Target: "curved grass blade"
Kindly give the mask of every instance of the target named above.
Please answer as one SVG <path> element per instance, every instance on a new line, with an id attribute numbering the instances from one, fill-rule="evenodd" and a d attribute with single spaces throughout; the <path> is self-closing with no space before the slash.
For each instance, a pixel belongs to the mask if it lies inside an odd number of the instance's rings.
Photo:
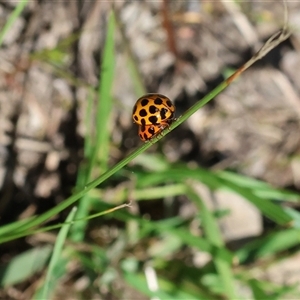
<path id="1" fill-rule="evenodd" d="M 50 261 L 46 277 L 42 290 L 42 295 L 41 299 L 50 299 L 51 291 L 53 291 L 55 288 L 57 277 L 55 273 L 55 269 L 60 266 L 61 263 L 63 247 L 69 231 L 77 209 L 73 208 L 67 218 L 65 223 L 58 234 Z"/>
<path id="2" fill-rule="evenodd" d="M 223 255 L 228 251 L 225 247 L 218 225 L 211 212 L 207 208 L 202 199 L 191 189 L 188 194 L 190 198 L 194 201 L 197 206 L 201 216 L 201 221 L 203 225 L 203 229 L 208 241 L 213 245 L 217 247 L 217 251 L 213 255 L 213 260 L 224 290 L 228 299 L 237 299 L 237 295 L 235 293 L 234 281 L 234 277 L 230 267 L 232 262 L 228 262 Z"/>
<path id="3" fill-rule="evenodd" d="M 108 19 L 108 25 L 106 34 L 106 38 L 101 65 L 101 72 L 99 80 L 98 99 L 96 117 L 96 129 L 94 141 L 93 143 L 88 136 L 87 141 L 91 151 L 87 153 L 86 161 L 88 161 L 88 165 L 87 168 L 81 168 L 80 172 L 85 172 L 85 175 L 78 174 L 78 176 L 86 177 L 85 178 L 84 184 L 91 180 L 92 171 L 96 166 L 100 168 L 100 172 L 102 173 L 106 171 L 109 151 L 110 139 L 110 130 L 109 126 L 113 100 L 111 94 L 111 90 L 113 82 L 115 65 L 114 44 L 115 21 L 113 12 L 111 12 Z M 79 222 L 72 227 L 71 240 L 80 241 L 84 238 L 85 227 L 87 226 L 87 222 Z M 90 197 L 86 194 L 79 203 L 78 208 L 77 217 L 82 219 L 88 215 L 90 204 Z M 91 132 L 86 136 L 91 135 Z"/>

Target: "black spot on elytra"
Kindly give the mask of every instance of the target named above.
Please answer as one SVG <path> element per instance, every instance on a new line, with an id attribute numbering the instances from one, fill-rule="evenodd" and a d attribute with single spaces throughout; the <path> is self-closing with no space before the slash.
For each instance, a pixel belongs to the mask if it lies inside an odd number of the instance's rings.
<path id="1" fill-rule="evenodd" d="M 162 120 L 166 119 L 166 113 L 169 111 L 167 109 L 163 108 L 162 110 L 161 108 L 160 115 Z"/>
<path id="2" fill-rule="evenodd" d="M 151 136 L 152 135 L 156 132 L 155 131 L 153 127 L 149 127 L 148 132 Z"/>
<path id="3" fill-rule="evenodd" d="M 160 98 L 156 98 L 154 101 L 155 104 L 157 105 L 161 105 L 163 102 L 164 101 Z"/>
<path id="4" fill-rule="evenodd" d="M 145 119 L 141 119 L 141 123 L 143 127 L 144 125 L 145 127 L 146 123 Z"/>
<path id="5" fill-rule="evenodd" d="M 173 106 L 171 101 L 169 100 L 166 101 L 167 106 L 171 108 Z"/>
<path id="6" fill-rule="evenodd" d="M 152 124 L 156 124 L 157 122 L 157 117 L 155 116 L 151 116 L 150 115 L 149 120 Z"/>
<path id="7" fill-rule="evenodd" d="M 139 119 L 135 114 L 134 119 L 136 121 L 140 120 Z"/>
<path id="8" fill-rule="evenodd" d="M 147 115 L 147 111 L 145 109 L 141 109 L 139 112 L 139 114 L 141 117 L 145 117 Z"/>
<path id="9" fill-rule="evenodd" d="M 158 110 L 156 107 L 157 106 L 151 105 L 149 108 L 149 112 L 152 114 L 156 113 Z"/>
<path id="10" fill-rule="evenodd" d="M 144 106 L 148 105 L 149 101 L 149 100 L 145 98 L 145 100 L 144 98 L 141 102 L 141 104 L 144 108 Z"/>

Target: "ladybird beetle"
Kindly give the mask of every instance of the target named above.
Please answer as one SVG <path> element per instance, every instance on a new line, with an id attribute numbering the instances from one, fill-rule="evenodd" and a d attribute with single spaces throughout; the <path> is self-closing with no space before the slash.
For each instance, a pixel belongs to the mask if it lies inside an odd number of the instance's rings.
<path id="1" fill-rule="evenodd" d="M 163 131 L 168 125 L 169 124 L 164 124 L 162 125 L 143 125 L 139 126 L 139 130 L 138 132 L 139 136 L 142 141 L 149 141 Z"/>
<path id="2" fill-rule="evenodd" d="M 149 125 L 167 125 L 171 123 L 174 119 L 175 109 L 174 105 L 169 98 L 163 95 L 155 93 L 151 93 L 143 96 L 139 98 L 134 106 L 132 114 L 133 120 L 138 125 L 144 126 L 142 129 L 145 129 L 145 126 Z M 152 127 L 148 127 L 147 129 L 155 130 Z"/>

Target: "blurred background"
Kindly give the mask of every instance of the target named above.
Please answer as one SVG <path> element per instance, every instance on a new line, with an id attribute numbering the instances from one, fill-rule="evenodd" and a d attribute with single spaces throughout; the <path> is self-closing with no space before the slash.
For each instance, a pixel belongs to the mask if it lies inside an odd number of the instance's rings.
<path id="1" fill-rule="evenodd" d="M 234 295 L 240 299 L 285 299 L 300 294 L 298 286 L 300 279 L 299 229 L 269 216 L 261 203 L 271 203 L 283 219 L 287 210 L 293 212 L 292 223 L 296 224 L 298 219 L 300 179 L 300 76 L 300 2 L 287 2 L 289 23 L 296 28 L 291 37 L 250 68 L 235 82 L 181 125 L 90 193 L 79 205 L 84 206 L 82 217 L 130 201 L 132 206 L 117 214 L 108 214 L 76 227 L 64 247 L 62 269 L 56 272 L 49 299 L 231 299 Z M 284 24 L 284 10 L 282 2 L 240 1 L 45 1 L 27 1 L 1 40 L 0 63 L 0 226 L 42 214 L 54 207 L 121 160 L 142 144 L 137 134 L 137 127 L 132 121 L 132 108 L 137 99 L 147 92 L 165 94 L 175 103 L 177 117 L 214 88 L 251 57 Z M 58 231 L 50 231 L 0 244 L 0 299 L 40 299 L 37 293 L 43 283 Z M 219 265 L 206 216 L 212 217 L 221 238 L 217 244 L 228 255 L 226 271 Z M 115 19 L 113 60 L 104 62 L 104 51 L 112 8 Z M 0 1 L 0 28 L 4 29 L 20 2 L 14 1 Z M 88 145 L 92 148 L 98 129 L 108 137 L 99 147 L 93 165 L 89 164 Z M 104 73 L 109 66 L 113 66 L 113 79 L 106 100 L 101 99 Z M 67 209 L 54 217 L 49 224 L 63 222 L 71 210 Z M 108 103 L 102 111 L 107 118 L 101 116 L 101 106 Z M 232 275 L 231 283 L 223 282 Z M 103 153 L 107 154 L 103 165 Z"/>

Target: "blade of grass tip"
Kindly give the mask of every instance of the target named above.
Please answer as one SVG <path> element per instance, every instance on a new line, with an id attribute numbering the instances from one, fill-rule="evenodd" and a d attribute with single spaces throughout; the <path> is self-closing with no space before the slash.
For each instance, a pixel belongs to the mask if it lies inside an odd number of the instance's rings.
<path id="1" fill-rule="evenodd" d="M 15 21 L 22 12 L 26 6 L 28 2 L 28 0 L 22 0 L 24 1 L 19 1 L 17 5 L 13 11 L 10 15 L 7 21 L 0 32 L 0 47 L 1 47 L 5 36 L 10 29 L 13 25 Z"/>
<path id="2" fill-rule="evenodd" d="M 201 220 L 205 234 L 210 242 L 217 247 L 217 251 L 213 254 L 213 261 L 221 280 L 223 284 L 224 291 L 226 292 L 228 299 L 237 299 L 237 296 L 235 294 L 234 281 L 234 277 L 232 273 L 231 266 L 231 262 L 228 262 L 225 257 L 227 252 L 217 223 L 211 212 L 207 208 L 201 198 L 194 192 L 192 186 L 191 189 L 188 193 L 188 195 L 195 203 L 198 206 L 201 217 Z"/>
<path id="3" fill-rule="evenodd" d="M 174 129 L 189 118 L 193 114 L 202 107 L 218 95 L 243 73 L 246 70 L 256 62 L 262 58 L 266 55 L 273 49 L 289 37 L 293 32 L 287 29 L 288 28 L 283 28 L 280 32 L 273 35 L 269 39 L 255 55 L 232 74 L 229 78 L 225 80 L 221 83 L 209 93 L 191 107 L 181 116 L 170 125 L 167 130 L 162 131 L 160 135 L 154 140 L 157 141 L 164 137 L 168 133 Z"/>
<path id="4" fill-rule="evenodd" d="M 50 291 L 53 291 L 56 283 L 55 268 L 61 264 L 61 260 L 63 247 L 68 233 L 76 212 L 76 208 L 73 208 L 67 218 L 66 221 L 67 224 L 63 225 L 57 237 L 54 247 L 52 256 L 50 260 L 49 266 L 42 291 L 42 295 L 41 299 L 50 299 Z"/>
<path id="5" fill-rule="evenodd" d="M 36 226 L 52 217 L 71 205 L 86 194 L 89 191 L 99 185 L 126 165 L 141 153 L 145 151 L 162 138 L 169 132 L 174 129 L 182 123 L 198 110 L 211 100 L 228 86 L 235 79 L 244 71 L 252 65 L 256 61 L 265 55 L 280 43 L 286 39 L 291 35 L 291 31 L 283 30 L 279 36 L 277 35 L 272 36 L 254 58 L 252 58 L 245 64 L 241 67 L 230 77 L 219 85 L 211 92 L 200 100 L 188 110 L 187 110 L 185 114 L 178 118 L 175 122 L 170 125 L 169 130 L 165 130 L 157 137 L 149 142 L 145 143 L 106 172 L 85 186 L 82 190 L 71 196 L 57 206 L 51 209 L 45 213 L 37 217 L 27 224 L 24 228 L 25 232 L 28 228 Z"/>
<path id="6" fill-rule="evenodd" d="M 25 231 L 18 232 L 14 234 L 10 234 L 10 235 L 5 237 L 5 236 L 0 238 L 0 244 L 6 242 L 22 237 L 29 235 L 33 235 L 34 234 L 52 230 L 60 228 L 65 225 L 68 224 L 76 224 L 77 222 L 84 221 L 102 216 L 106 214 L 112 213 L 118 210 L 126 207 L 130 207 L 130 203 L 127 203 L 116 206 L 117 207 L 112 207 L 103 211 L 90 215 L 80 219 L 75 219 L 71 222 L 67 223 L 67 222 L 44 227 L 32 230 L 29 232 L 23 232 Z M 134 216 L 130 216 L 130 218 L 134 218 Z"/>
<path id="7" fill-rule="evenodd" d="M 113 12 L 111 12 L 108 18 L 108 23 L 106 37 L 102 59 L 100 76 L 96 119 L 96 141 L 92 148 L 90 159 L 87 157 L 89 164 L 87 172 L 87 181 L 90 180 L 92 170 L 98 162 L 99 163 L 101 172 L 106 171 L 109 151 L 110 128 L 109 124 L 110 124 L 109 120 L 111 115 L 112 105 L 112 100 L 111 91 L 113 82 L 115 65 L 114 52 L 114 41 L 115 21 Z M 72 229 L 72 233 L 71 238 L 74 240 L 79 241 L 83 239 L 86 225 L 87 227 L 87 222 L 81 222 L 74 225 Z M 83 218 L 88 215 L 88 210 L 90 206 L 90 199 L 87 194 L 80 200 L 77 217 Z"/>

